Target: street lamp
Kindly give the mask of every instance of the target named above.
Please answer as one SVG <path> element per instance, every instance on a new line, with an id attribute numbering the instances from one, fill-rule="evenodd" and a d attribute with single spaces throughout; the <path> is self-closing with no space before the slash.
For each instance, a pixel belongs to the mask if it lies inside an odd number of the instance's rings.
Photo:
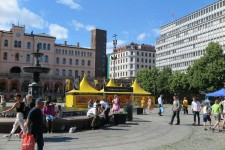
<path id="1" fill-rule="evenodd" d="M 113 45 L 114 45 L 113 49 L 113 53 L 114 53 L 112 57 L 111 55 L 111 60 L 113 60 L 113 71 L 114 83 L 115 81 L 115 62 L 117 58 L 117 56 L 115 56 L 116 49 L 117 41 L 116 36 L 118 35 L 114 34 L 113 36 L 115 39 L 113 41 Z"/>

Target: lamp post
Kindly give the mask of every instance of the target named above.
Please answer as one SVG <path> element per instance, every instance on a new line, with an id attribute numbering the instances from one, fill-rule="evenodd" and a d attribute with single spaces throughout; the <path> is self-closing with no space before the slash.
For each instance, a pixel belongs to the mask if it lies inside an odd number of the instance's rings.
<path id="1" fill-rule="evenodd" d="M 117 42 L 117 38 L 116 40 L 117 35 L 115 34 L 112 36 L 116 39 L 113 40 L 113 45 L 114 45 L 113 49 L 113 53 L 114 53 L 112 57 L 111 55 L 111 60 L 113 60 L 113 71 L 114 83 L 115 81 L 115 62 L 117 58 L 116 54 L 115 56 Z"/>

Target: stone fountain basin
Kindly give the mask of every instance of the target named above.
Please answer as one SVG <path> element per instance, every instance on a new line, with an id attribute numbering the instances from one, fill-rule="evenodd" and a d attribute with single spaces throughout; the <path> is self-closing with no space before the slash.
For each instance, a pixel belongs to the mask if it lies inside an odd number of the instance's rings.
<path id="1" fill-rule="evenodd" d="M 26 72 L 31 73 L 42 73 L 46 74 L 49 73 L 50 69 L 51 68 L 43 67 L 39 66 L 41 67 L 38 66 L 27 66 L 29 67 L 25 67 L 22 69 Z"/>

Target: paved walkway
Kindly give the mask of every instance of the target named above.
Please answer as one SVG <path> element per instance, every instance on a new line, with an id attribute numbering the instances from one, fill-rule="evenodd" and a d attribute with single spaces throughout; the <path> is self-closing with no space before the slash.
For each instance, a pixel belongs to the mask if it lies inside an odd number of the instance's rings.
<path id="1" fill-rule="evenodd" d="M 220 132 L 216 131 L 214 133 L 210 130 L 206 131 L 203 130 L 203 126 L 192 126 L 193 120 L 193 116 L 180 114 L 181 121 L 181 125 L 169 125 L 168 123 L 171 117 L 171 107 L 167 106 L 164 113 L 161 117 L 157 115 L 158 108 L 153 110 L 150 114 L 144 115 L 134 115 L 134 121 L 123 124 L 117 126 L 107 127 L 103 129 L 96 130 L 92 130 L 78 131 L 74 133 L 62 133 L 44 134 L 45 145 L 44 150 L 112 150 L 178 150 L 191 150 L 195 149 L 202 150 L 208 150 L 212 149 L 219 150 L 225 150 L 225 141 L 224 139 L 225 135 L 225 131 Z M 16 138 L 12 138 L 9 142 L 7 139 L 3 138 L 3 134 L 0 134 L 0 150 L 21 150 L 21 141 Z M 201 118 L 202 121 L 202 115 Z"/>

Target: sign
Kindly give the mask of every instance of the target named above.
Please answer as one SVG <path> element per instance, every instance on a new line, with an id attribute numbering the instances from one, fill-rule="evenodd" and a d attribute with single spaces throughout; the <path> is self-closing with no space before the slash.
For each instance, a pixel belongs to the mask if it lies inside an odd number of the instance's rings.
<path id="1" fill-rule="evenodd" d="M 104 92 L 133 92 L 133 87 L 104 87 Z"/>

